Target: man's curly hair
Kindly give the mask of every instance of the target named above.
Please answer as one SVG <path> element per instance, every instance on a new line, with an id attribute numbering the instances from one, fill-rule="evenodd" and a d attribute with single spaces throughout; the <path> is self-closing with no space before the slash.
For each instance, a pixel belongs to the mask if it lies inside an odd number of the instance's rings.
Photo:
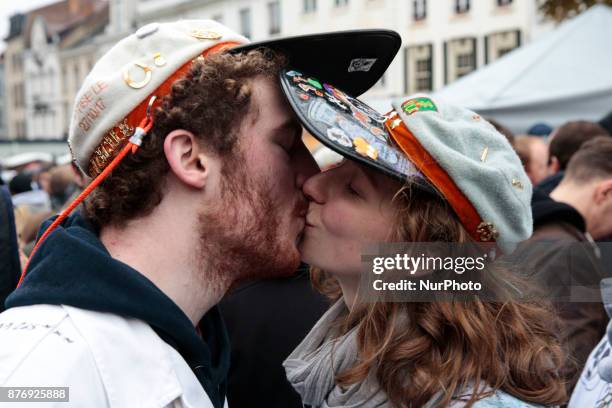
<path id="1" fill-rule="evenodd" d="M 266 48 L 239 54 L 222 53 L 195 60 L 186 76 L 173 84 L 170 94 L 164 97 L 160 106 L 154 111 L 154 126 L 135 155 L 127 155 L 116 168 L 92 193 L 84 203 L 85 215 L 98 227 L 109 225 L 120 225 L 129 220 L 149 214 L 163 199 L 163 187 L 169 168 L 163 149 L 165 137 L 176 128 L 191 131 L 210 152 L 223 157 L 225 168 L 236 160 L 238 133 L 243 120 L 249 111 L 252 91 L 252 81 L 262 78 L 275 78 L 284 63 L 283 57 Z"/>

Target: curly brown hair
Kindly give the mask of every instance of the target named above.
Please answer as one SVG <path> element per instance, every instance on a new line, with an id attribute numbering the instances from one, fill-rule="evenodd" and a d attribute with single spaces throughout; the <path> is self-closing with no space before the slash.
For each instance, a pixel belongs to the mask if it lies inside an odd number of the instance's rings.
<path id="1" fill-rule="evenodd" d="M 565 357 L 557 336 L 558 324 L 551 305 L 542 301 L 518 300 L 493 302 L 476 298 L 468 301 L 400 302 L 357 303 L 347 316 L 339 318 L 336 324 L 340 335 L 356 327 L 359 352 L 355 365 L 336 376 L 337 385 L 345 386 L 362 382 L 372 371 L 393 405 L 397 407 L 421 407 L 435 399 L 438 408 L 449 406 L 452 398 L 461 395 L 468 407 L 499 389 L 525 401 L 546 405 L 559 405 L 568 399 L 560 373 Z M 434 194 L 409 186 L 405 186 L 394 196 L 397 207 L 397 229 L 392 236 L 393 240 L 411 242 L 470 242 L 470 238 L 446 201 Z M 495 276 L 494 292 L 501 292 L 509 287 L 513 290 L 526 288 L 526 283 L 514 272 L 496 262 L 494 274 L 490 267 L 482 271 L 482 275 Z M 338 301 L 342 294 L 338 282 L 323 271 L 313 268 L 311 272 L 313 286 L 330 298 Z M 511 299 L 502 293 L 497 293 L 501 299 Z"/>
<path id="2" fill-rule="evenodd" d="M 169 168 L 163 148 L 165 138 L 172 130 L 183 129 L 192 132 L 209 152 L 224 157 L 224 169 L 228 169 L 239 159 L 238 132 L 243 120 L 251 108 L 252 81 L 258 78 L 275 78 L 284 63 L 284 57 L 268 49 L 259 49 L 239 54 L 222 53 L 210 55 L 203 59 L 199 58 L 193 62 L 187 74 L 172 85 L 171 92 L 163 98 L 161 105 L 154 111 L 154 126 L 136 154 L 125 157 L 112 173 L 95 189 L 85 202 L 85 214 L 96 226 L 119 225 L 128 220 L 147 215 L 162 201 L 164 184 Z"/>

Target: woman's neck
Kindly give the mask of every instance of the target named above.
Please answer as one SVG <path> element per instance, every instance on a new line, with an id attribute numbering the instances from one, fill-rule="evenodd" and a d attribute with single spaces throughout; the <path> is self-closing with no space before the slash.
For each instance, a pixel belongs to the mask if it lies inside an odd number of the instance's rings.
<path id="1" fill-rule="evenodd" d="M 348 309 L 352 311 L 358 291 L 360 281 L 359 277 L 342 275 L 333 275 L 338 281 L 342 291 L 343 299 Z"/>

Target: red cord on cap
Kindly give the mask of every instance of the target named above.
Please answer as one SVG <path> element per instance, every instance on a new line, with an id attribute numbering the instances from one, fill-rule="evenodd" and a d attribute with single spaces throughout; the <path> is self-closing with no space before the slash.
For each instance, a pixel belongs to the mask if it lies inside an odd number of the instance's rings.
<path id="1" fill-rule="evenodd" d="M 149 132 L 153 125 L 153 121 L 150 115 L 150 109 L 147 109 L 147 116 L 141 122 L 128 142 L 119 153 L 112 161 L 85 189 L 67 208 L 63 210 L 50 226 L 44 232 L 34 247 L 22 271 L 17 287 L 22 283 L 31 260 L 40 246 L 56 227 L 61 224 L 70 213 L 99 185 L 114 169 L 123 159 L 128 153 L 135 154 L 141 144 L 143 138 Z M 154 95 L 149 102 L 150 107 L 155 100 Z"/>

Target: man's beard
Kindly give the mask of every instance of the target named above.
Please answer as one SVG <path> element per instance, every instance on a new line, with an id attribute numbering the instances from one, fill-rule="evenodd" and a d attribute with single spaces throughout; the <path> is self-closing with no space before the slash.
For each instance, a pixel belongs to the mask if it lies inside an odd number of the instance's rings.
<path id="1" fill-rule="evenodd" d="M 203 278 L 206 284 L 224 291 L 232 285 L 249 279 L 278 277 L 291 275 L 299 264 L 299 256 L 292 237 L 282 237 L 279 230 L 280 211 L 277 204 L 273 201 L 270 183 L 266 180 L 253 180 L 247 173 L 243 162 L 232 161 L 224 164 L 221 198 L 220 202 L 212 208 L 203 209 L 198 218 L 199 225 L 200 247 L 196 260 L 203 271 L 207 271 Z"/>

